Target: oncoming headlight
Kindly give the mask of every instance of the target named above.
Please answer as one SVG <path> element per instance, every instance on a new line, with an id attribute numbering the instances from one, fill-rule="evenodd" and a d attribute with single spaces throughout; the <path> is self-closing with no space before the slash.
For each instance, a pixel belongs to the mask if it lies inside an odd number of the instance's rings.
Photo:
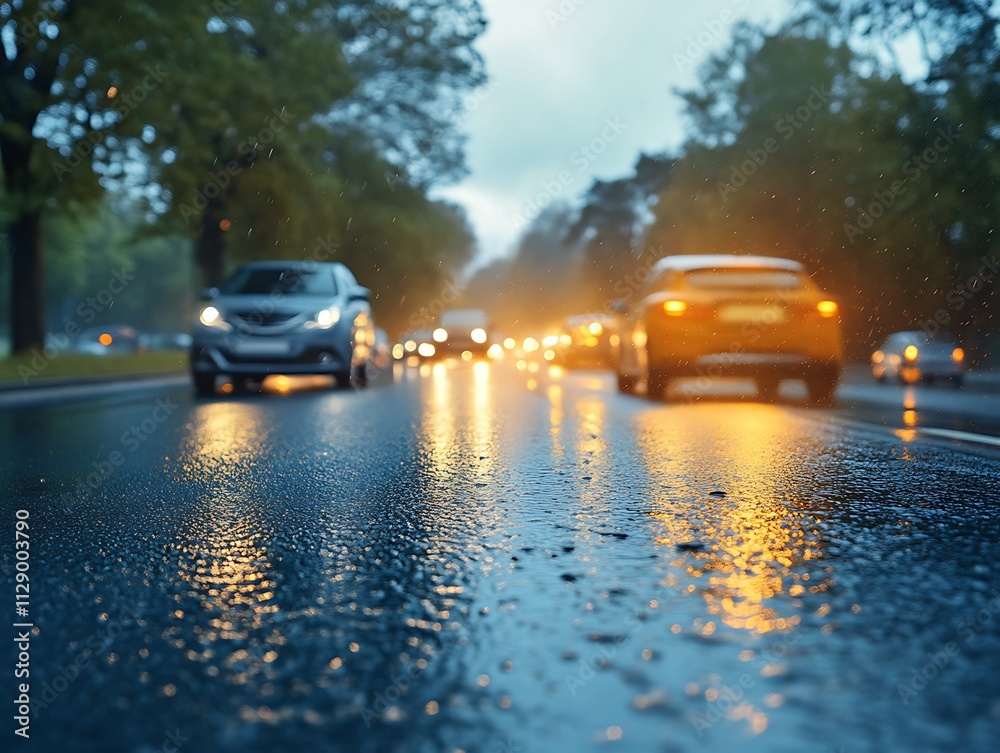
<path id="1" fill-rule="evenodd" d="M 199 313 L 199 320 L 203 325 L 213 327 L 227 327 L 226 322 L 222 319 L 220 311 L 215 306 L 207 306 Z"/>
<path id="2" fill-rule="evenodd" d="M 340 318 L 340 311 L 336 308 L 327 308 L 317 312 L 310 321 L 306 322 L 306 326 L 310 328 L 328 329 L 337 323 Z"/>

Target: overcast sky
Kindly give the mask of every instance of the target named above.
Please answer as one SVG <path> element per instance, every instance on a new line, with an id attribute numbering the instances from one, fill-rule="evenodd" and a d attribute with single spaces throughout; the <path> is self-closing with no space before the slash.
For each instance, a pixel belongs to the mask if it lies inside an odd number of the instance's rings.
<path id="1" fill-rule="evenodd" d="M 775 24 L 788 12 L 789 0 L 703 0 L 690 4 L 674 0 L 480 0 L 490 26 L 477 45 L 485 60 L 492 84 L 468 101 L 460 125 L 468 135 L 467 160 L 470 174 L 462 183 L 442 189 L 439 194 L 464 206 L 478 237 L 481 259 L 512 252 L 524 221 L 530 219 L 535 206 L 553 196 L 572 199 L 581 195 L 595 177 L 604 179 L 628 175 L 640 151 L 655 152 L 680 145 L 685 127 L 674 88 L 687 88 L 696 82 L 697 67 L 712 52 L 726 47 L 734 22 L 745 19 Z"/>

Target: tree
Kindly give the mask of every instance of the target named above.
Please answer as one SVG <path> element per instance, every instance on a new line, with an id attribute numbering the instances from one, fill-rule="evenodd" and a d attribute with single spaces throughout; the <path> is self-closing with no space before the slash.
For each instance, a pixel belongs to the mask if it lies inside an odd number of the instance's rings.
<path id="1" fill-rule="evenodd" d="M 219 11 L 198 35 L 183 42 L 169 60 L 173 74 L 168 86 L 176 117 L 157 126 L 146 147 L 165 227 L 193 229 L 203 285 L 217 285 L 225 275 L 227 249 L 236 259 L 263 255 L 301 257 L 323 237 L 341 245 L 351 237 L 349 226 L 365 208 L 349 200 L 375 180 L 393 191 L 410 183 L 420 188 L 453 176 L 461 169 L 462 151 L 452 125 L 458 95 L 483 81 L 481 62 L 469 45 L 483 28 L 477 2 L 422 0 L 400 7 L 390 2 L 340 3 L 306 0 L 293 4 L 268 0 L 249 0 Z"/>
<path id="2" fill-rule="evenodd" d="M 895 0 L 810 0 L 806 14 L 825 35 L 838 36 L 892 59 L 897 70 L 903 69 L 893 50 L 900 41 L 915 40 L 922 54 L 927 74 L 912 87 L 910 132 L 922 137 L 905 145 L 910 155 L 941 156 L 940 163 L 924 172 L 932 189 L 914 209 L 913 217 L 933 238 L 947 269 L 941 276 L 922 275 L 932 299 L 920 316 L 940 313 L 982 353 L 995 337 L 996 285 L 984 285 L 970 298 L 966 287 L 999 249 L 993 220 L 1000 205 L 1000 153 L 996 125 L 1000 117 L 1000 40 L 996 4 L 988 0 L 928 0 L 918 3 Z M 945 151 L 936 147 L 937 135 L 942 126 L 951 134 Z"/>
<path id="3" fill-rule="evenodd" d="M 477 87 L 483 80 L 482 63 L 470 45 L 485 25 L 475 0 L 415 0 L 398 9 L 394 3 L 260 0 L 168 5 L 120 0 L 87 4 L 71 0 L 17 1 L 0 3 L 4 55 L 0 62 L 0 144 L 3 170 L 3 204 L 11 248 L 12 338 L 15 352 L 41 346 L 45 336 L 42 219 L 45 213 L 91 210 L 106 187 L 133 203 L 142 196 L 148 217 L 157 220 L 150 233 L 190 234 L 204 284 L 216 284 L 226 272 L 227 257 L 303 257 L 321 241 L 339 247 L 372 245 L 353 234 L 367 212 L 384 219 L 390 208 L 414 213 L 413 222 L 393 224 L 396 215 L 388 216 L 380 243 L 399 238 L 400 226 L 424 233 L 430 227 L 454 244 L 454 259 L 470 253 L 466 226 L 452 208 L 430 202 L 425 191 L 435 180 L 452 178 L 461 171 L 461 140 L 453 126 L 463 88 Z M 395 244 L 400 253 L 415 240 L 409 237 Z M 378 207 L 369 200 L 378 194 L 389 203 Z M 367 190 L 377 182 L 388 190 Z"/>
<path id="4" fill-rule="evenodd" d="M 102 190 L 92 166 L 105 160 L 121 139 L 137 132 L 139 120 L 128 116 L 158 82 L 159 72 L 148 64 L 176 38 L 187 33 L 185 14 L 175 11 L 165 12 L 148 3 L 117 0 L 93 3 L 65 0 L 26 2 L 0 2 L 0 35 L 4 40 L 0 63 L 0 165 L 2 169 L 2 208 L 9 235 L 11 270 L 10 308 L 12 351 L 22 352 L 41 347 L 45 339 L 43 219 L 48 212 L 92 206 Z"/>
<path id="5" fill-rule="evenodd" d="M 362 0 L 338 4 L 335 13 L 346 59 L 359 85 L 331 112 L 331 119 L 347 132 L 364 135 L 393 169 L 390 179 L 402 178 L 424 188 L 460 178 L 464 173 L 464 135 L 455 127 L 469 92 L 487 83 L 483 61 L 472 45 L 485 29 L 486 23 L 478 0 L 414 0 L 403 5 L 394 0 Z"/>
<path id="6" fill-rule="evenodd" d="M 913 327 L 931 310 L 936 294 L 926 280 L 944 279 L 956 249 L 949 237 L 954 223 L 952 197 L 940 194 L 940 182 L 955 170 L 957 154 L 937 130 L 944 124 L 935 120 L 934 103 L 869 56 L 858 54 L 843 42 L 832 42 L 809 23 L 794 23 L 771 35 L 746 26 L 739 30 L 733 47 L 707 64 L 700 87 L 683 95 L 696 128 L 658 206 L 648 242 L 679 252 L 759 253 L 801 259 L 825 286 L 843 296 L 848 347 L 858 356 L 867 352 L 883 328 Z M 927 149 L 935 149 L 933 164 L 920 160 Z"/>
<path id="7" fill-rule="evenodd" d="M 326 2 L 277 3 L 272 0 L 245 0 L 237 4 L 210 6 L 195 31 L 159 62 L 169 73 L 162 90 L 171 107 L 167 117 L 149 123 L 148 136 L 137 144 L 148 158 L 148 181 L 158 189 L 150 204 L 160 211 L 160 229 L 171 231 L 191 233 L 204 286 L 219 284 L 225 275 L 225 247 L 243 242 L 258 248 L 284 242 L 299 252 L 309 241 L 297 231 L 311 213 L 323 213 L 324 207 L 316 201 L 315 166 L 301 159 L 301 152 L 324 135 L 315 118 L 333 107 L 354 85 L 341 51 L 341 44 Z"/>
<path id="8" fill-rule="evenodd" d="M 672 159 L 664 155 L 652 156 L 641 154 L 631 176 L 611 181 L 594 180 L 584 199 L 584 204 L 568 232 L 570 242 L 583 242 L 585 249 L 585 272 L 591 291 L 586 297 L 592 301 L 596 298 L 610 298 L 615 283 L 634 268 L 641 251 L 639 247 L 652 216 L 652 211 L 669 177 L 673 164 Z"/>

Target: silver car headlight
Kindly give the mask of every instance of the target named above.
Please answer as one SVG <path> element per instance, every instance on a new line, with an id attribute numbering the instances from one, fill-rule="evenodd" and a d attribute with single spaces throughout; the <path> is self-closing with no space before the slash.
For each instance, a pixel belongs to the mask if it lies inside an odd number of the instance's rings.
<path id="1" fill-rule="evenodd" d="M 224 320 L 219 310 L 213 306 L 207 306 L 201 310 L 198 317 L 201 324 L 211 327 L 228 330 L 231 329 L 230 325 Z"/>
<path id="2" fill-rule="evenodd" d="M 334 326 L 340 320 L 341 314 L 339 309 L 335 307 L 322 309 L 314 314 L 312 318 L 305 323 L 306 327 L 312 329 L 328 329 Z"/>

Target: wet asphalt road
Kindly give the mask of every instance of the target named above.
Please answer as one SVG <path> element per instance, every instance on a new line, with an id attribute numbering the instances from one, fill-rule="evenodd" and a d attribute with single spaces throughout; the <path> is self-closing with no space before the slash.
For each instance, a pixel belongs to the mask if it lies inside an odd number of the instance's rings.
<path id="1" fill-rule="evenodd" d="M 778 404 L 760 404 L 731 390 L 668 403 L 615 394 L 609 374 L 526 372 L 482 364 L 399 370 L 394 381 L 357 394 L 277 381 L 265 394 L 203 400 L 181 392 L 134 391 L 93 401 L 6 410 L 0 416 L 3 451 L 3 563 L 12 571 L 15 509 L 31 514 L 31 740 L 16 739 L 7 712 L 4 750 L 184 751 L 325 750 L 364 751 L 768 751 L 772 753 L 993 751 L 1000 736 L 1000 448 L 954 440 L 951 431 L 1000 436 L 1000 396 L 986 392 L 844 385 L 834 409 L 805 409 L 793 388 Z M 8 639 L 2 668 L 4 700 L 13 707 L 15 650 Z"/>

